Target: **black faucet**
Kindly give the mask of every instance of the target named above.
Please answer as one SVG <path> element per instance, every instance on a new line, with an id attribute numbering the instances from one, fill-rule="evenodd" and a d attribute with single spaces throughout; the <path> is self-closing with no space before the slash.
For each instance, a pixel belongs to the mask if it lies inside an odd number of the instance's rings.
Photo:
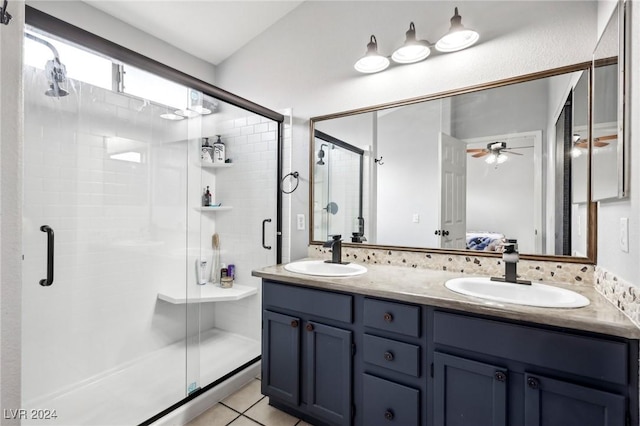
<path id="1" fill-rule="evenodd" d="M 331 240 L 329 240 L 323 244 L 323 247 L 331 249 L 332 255 L 332 259 L 324 261 L 327 263 L 348 264 L 350 262 L 341 262 L 341 235 L 333 235 Z"/>
<path id="2" fill-rule="evenodd" d="M 362 243 L 368 240 L 364 236 L 364 218 L 362 217 L 358 217 L 358 232 L 353 232 L 352 235 L 351 242 L 354 243 Z"/>
<path id="3" fill-rule="evenodd" d="M 516 239 L 507 239 L 505 243 L 502 244 L 503 248 L 503 253 L 502 258 L 505 265 L 505 271 L 504 278 L 491 277 L 491 281 L 497 281 L 516 284 L 531 285 L 531 281 L 517 279 L 517 263 L 519 259 L 518 247 Z"/>

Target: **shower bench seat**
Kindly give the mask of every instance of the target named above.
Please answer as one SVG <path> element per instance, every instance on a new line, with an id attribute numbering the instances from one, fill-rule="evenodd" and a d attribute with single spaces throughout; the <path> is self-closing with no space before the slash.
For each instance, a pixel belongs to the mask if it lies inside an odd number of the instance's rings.
<path id="1" fill-rule="evenodd" d="M 165 291 L 158 293 L 158 299 L 174 304 L 186 304 L 211 302 L 230 301 L 239 300 L 257 294 L 257 288 L 253 287 L 235 284 L 230 288 L 223 288 L 209 283 L 205 285 L 199 286 L 200 294 L 189 297 L 185 294 L 184 288 L 179 290 L 171 291 Z"/>

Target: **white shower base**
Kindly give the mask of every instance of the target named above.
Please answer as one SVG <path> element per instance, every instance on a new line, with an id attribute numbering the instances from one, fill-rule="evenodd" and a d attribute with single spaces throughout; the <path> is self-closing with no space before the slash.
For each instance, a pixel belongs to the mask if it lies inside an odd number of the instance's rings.
<path id="1" fill-rule="evenodd" d="M 185 375 L 187 366 L 185 364 L 186 346 L 185 341 L 180 341 L 148 355 L 109 374 L 87 382 L 74 389 L 47 399 L 41 399 L 24 407 L 29 415 L 31 409 L 56 411 L 57 418 L 44 420 L 31 418 L 22 421 L 22 425 L 107 425 L 114 426 L 139 424 L 184 398 L 187 385 Z M 243 336 L 212 328 L 200 334 L 200 377 L 199 386 L 204 387 L 260 355 L 261 350 L 260 342 Z M 197 361 L 194 356 L 191 362 Z"/>

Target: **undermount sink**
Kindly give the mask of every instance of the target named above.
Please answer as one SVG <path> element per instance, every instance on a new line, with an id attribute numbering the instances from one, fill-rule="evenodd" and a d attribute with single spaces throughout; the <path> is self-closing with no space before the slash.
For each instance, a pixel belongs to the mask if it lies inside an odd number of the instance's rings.
<path id="1" fill-rule="evenodd" d="M 457 293 L 500 302 L 539 307 L 564 308 L 577 308 L 589 305 L 589 299 L 571 290 L 538 283 L 527 285 L 491 281 L 489 277 L 466 277 L 448 280 L 444 285 L 450 290 Z"/>
<path id="2" fill-rule="evenodd" d="M 340 277 L 347 277 L 360 275 L 367 272 L 367 268 L 359 264 L 351 263 L 346 264 L 328 263 L 322 260 L 314 260 L 312 261 L 300 261 L 287 264 L 283 267 L 288 271 L 308 275 L 317 276 Z"/>

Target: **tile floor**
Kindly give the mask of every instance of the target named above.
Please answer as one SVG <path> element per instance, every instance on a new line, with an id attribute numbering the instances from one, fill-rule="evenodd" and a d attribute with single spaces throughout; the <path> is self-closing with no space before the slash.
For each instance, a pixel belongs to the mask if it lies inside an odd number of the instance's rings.
<path id="1" fill-rule="evenodd" d="M 234 394 L 228 397 L 187 424 L 187 426 L 297 426 L 313 426 L 299 419 L 268 405 L 268 398 L 260 393 L 260 378 L 256 378 Z"/>

